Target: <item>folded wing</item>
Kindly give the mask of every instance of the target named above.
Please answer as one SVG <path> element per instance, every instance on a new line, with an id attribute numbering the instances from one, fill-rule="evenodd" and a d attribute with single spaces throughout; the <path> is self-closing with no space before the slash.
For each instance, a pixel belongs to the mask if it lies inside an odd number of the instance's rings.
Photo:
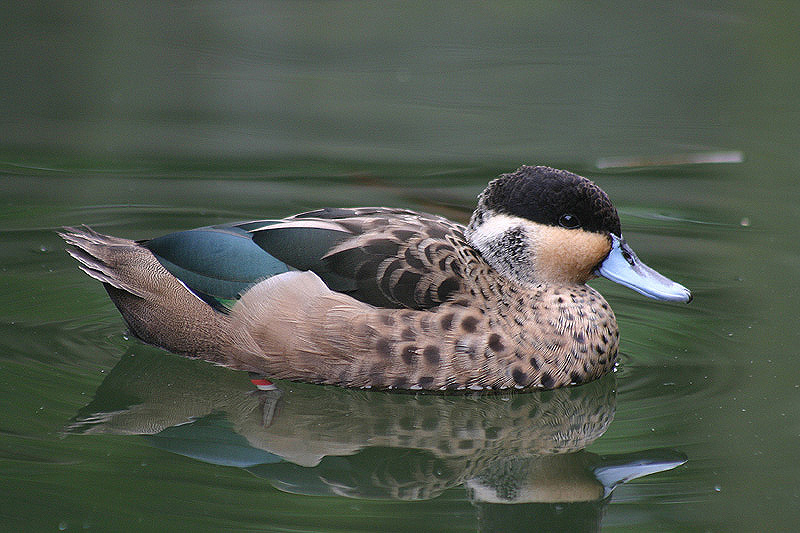
<path id="1" fill-rule="evenodd" d="M 398 209 L 374 208 L 326 209 L 305 213 L 281 220 L 266 220 L 206 227 L 171 234 L 141 243 L 156 256 L 162 265 L 201 298 L 219 310 L 226 310 L 254 284 L 277 274 L 293 270 L 314 271 L 332 290 L 347 294 L 363 302 L 381 307 L 396 308 L 429 309 L 459 296 L 464 291 L 461 276 L 463 265 L 456 249 L 463 243 L 463 227 L 440 217 Z"/>

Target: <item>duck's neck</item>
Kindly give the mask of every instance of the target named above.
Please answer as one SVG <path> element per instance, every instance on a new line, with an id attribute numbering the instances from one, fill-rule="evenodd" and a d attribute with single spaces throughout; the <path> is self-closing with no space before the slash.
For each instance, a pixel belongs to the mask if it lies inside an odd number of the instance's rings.
<path id="1" fill-rule="evenodd" d="M 529 238 L 524 225 L 520 219 L 505 215 L 488 213 L 477 209 L 464 233 L 467 243 L 480 253 L 484 260 L 496 270 L 500 275 L 523 285 L 531 287 L 538 285 L 543 282 L 533 266 L 533 252 Z"/>

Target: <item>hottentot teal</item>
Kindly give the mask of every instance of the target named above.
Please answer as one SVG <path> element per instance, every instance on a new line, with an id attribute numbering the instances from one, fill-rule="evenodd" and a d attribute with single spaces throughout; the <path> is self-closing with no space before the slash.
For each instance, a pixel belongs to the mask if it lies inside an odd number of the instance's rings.
<path id="1" fill-rule="evenodd" d="M 549 389 L 596 379 L 614 368 L 620 335 L 615 316 L 605 299 L 585 283 L 598 274 L 660 301 L 690 302 L 691 292 L 641 263 L 622 237 L 617 211 L 605 193 L 590 180 L 569 172 L 545 167 L 524 166 L 491 182 L 478 198 L 478 205 L 467 227 L 435 215 L 394 208 L 328 208 L 281 219 L 233 223 L 188 230 L 141 242 L 103 235 L 88 228 L 66 228 L 62 235 L 83 271 L 102 282 L 134 334 L 142 340 L 181 354 L 276 378 L 352 387 L 420 390 Z"/>

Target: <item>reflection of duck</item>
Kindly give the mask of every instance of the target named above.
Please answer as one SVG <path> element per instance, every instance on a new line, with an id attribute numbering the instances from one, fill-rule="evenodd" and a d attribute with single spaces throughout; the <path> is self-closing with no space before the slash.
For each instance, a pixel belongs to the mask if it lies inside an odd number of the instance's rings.
<path id="1" fill-rule="evenodd" d="M 246 377 L 215 367 L 143 350 L 135 356 L 124 356 L 97 391 L 96 398 L 79 416 L 73 430 L 85 433 L 140 434 L 156 435 L 169 429 L 172 435 L 178 427 L 189 432 L 201 419 L 206 427 L 218 427 L 221 419 L 252 448 L 263 450 L 302 466 L 316 466 L 324 457 L 352 455 L 367 447 L 421 450 L 441 458 L 470 458 L 473 462 L 484 456 L 557 454 L 580 450 L 603 434 L 613 418 L 615 403 L 612 377 L 581 387 L 531 395 L 486 396 L 423 396 L 387 394 L 288 383 L 279 391 L 253 391 Z"/>
<path id="2" fill-rule="evenodd" d="M 71 433 L 143 434 L 159 447 L 211 463 L 244 467 L 284 491 L 302 494 L 328 494 L 355 498 L 415 500 L 434 498 L 447 489 L 463 485 L 474 502 L 489 505 L 512 503 L 602 502 L 617 483 L 676 466 L 685 460 L 672 451 L 604 459 L 582 449 L 601 436 L 613 419 L 615 400 L 613 375 L 581 387 L 525 395 L 463 396 L 397 395 L 286 383 L 283 391 L 252 391 L 242 375 L 145 350 L 122 358 L 97 391 L 96 399 L 79 414 L 70 428 Z"/>
<path id="3" fill-rule="evenodd" d="M 142 339 L 180 353 L 279 378 L 349 386 L 431 390 L 540 387 L 548 389 L 596 379 L 614 367 L 619 333 L 614 315 L 601 295 L 584 284 L 598 273 L 657 299 L 689 302 L 690 291 L 641 264 L 621 236 L 619 218 L 607 195 L 590 181 L 574 174 L 545 167 L 522 167 L 491 182 L 480 198 L 468 228 L 440 217 L 398 209 L 375 208 L 318 210 L 285 219 L 223 225 L 181 232 L 138 243 L 85 230 L 71 230 L 62 236 L 75 247 L 70 252 L 88 274 L 103 282 L 134 333 Z"/>

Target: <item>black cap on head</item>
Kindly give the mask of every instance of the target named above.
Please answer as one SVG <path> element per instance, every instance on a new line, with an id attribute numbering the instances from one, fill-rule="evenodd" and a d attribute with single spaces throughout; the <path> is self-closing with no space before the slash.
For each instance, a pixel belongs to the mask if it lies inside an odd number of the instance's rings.
<path id="1" fill-rule="evenodd" d="M 573 173 L 542 166 L 522 166 L 513 173 L 505 174 L 491 182 L 481 196 L 481 201 L 485 207 L 500 213 L 518 216 L 539 223 L 555 226 L 563 225 L 565 220 L 575 223 L 584 230 L 599 233 L 610 232 L 620 237 L 621 232 L 618 214 L 605 192 L 589 180 Z M 565 215 L 572 215 L 564 220 Z"/>

